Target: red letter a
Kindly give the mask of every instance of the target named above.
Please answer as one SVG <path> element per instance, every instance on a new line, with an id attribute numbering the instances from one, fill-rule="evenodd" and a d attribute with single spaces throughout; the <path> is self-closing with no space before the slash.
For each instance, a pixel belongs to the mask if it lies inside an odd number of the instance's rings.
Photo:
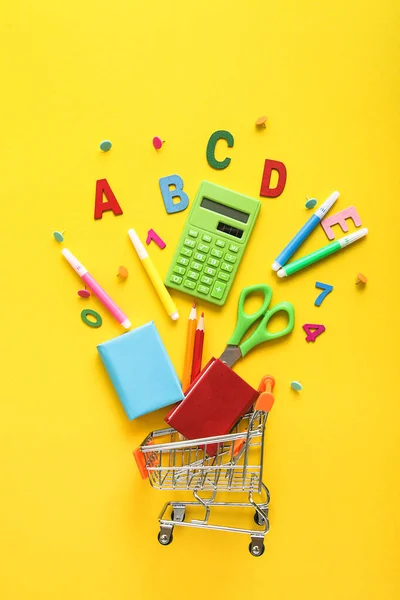
<path id="1" fill-rule="evenodd" d="M 103 212 L 107 211 L 112 210 L 115 215 L 119 215 L 124 214 L 111 188 L 106 179 L 96 180 L 95 210 L 94 208 L 94 219 L 101 219 Z M 107 197 L 107 202 L 103 202 L 103 194 Z"/>

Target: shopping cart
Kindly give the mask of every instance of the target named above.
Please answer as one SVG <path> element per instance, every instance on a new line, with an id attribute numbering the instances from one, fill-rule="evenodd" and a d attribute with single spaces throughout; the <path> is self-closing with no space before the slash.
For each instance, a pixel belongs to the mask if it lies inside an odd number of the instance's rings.
<path id="1" fill-rule="evenodd" d="M 166 490 L 192 490 L 195 501 L 184 502 L 170 501 L 165 504 L 159 516 L 160 530 L 158 536 L 159 544 L 166 545 L 172 543 L 174 526 L 196 527 L 247 534 L 251 536 L 249 551 L 254 556 L 261 556 L 264 551 L 264 538 L 269 530 L 268 510 L 270 499 L 269 490 L 262 481 L 264 440 L 266 421 L 274 400 L 272 392 L 275 382 L 271 376 L 265 376 L 259 387 L 260 394 L 253 411 L 245 415 L 237 424 L 230 434 L 211 437 L 188 440 L 171 428 L 154 431 L 148 435 L 134 454 L 138 466 L 143 478 L 148 478 L 154 488 Z M 209 522 L 210 512 L 212 507 L 231 507 L 253 509 L 255 522 L 259 529 L 245 529 L 237 527 L 217 525 Z M 215 502 L 217 492 L 247 492 L 249 502 Z M 204 519 L 185 520 L 187 507 L 199 507 L 205 510 Z M 210 497 L 201 497 L 198 492 L 211 492 Z M 258 502 L 254 499 L 255 494 L 260 497 Z M 166 513 L 170 514 L 170 518 L 166 518 Z"/>

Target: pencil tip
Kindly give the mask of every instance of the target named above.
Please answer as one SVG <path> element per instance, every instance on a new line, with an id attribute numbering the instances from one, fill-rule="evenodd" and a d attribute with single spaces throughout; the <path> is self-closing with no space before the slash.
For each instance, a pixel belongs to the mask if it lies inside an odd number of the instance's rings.
<path id="1" fill-rule="evenodd" d="M 195 308 L 196 308 L 196 303 L 194 300 L 193 303 L 192 307 Z"/>
<path id="2" fill-rule="evenodd" d="M 201 315 L 201 317 L 205 318 L 204 317 L 204 312 L 202 312 Z"/>

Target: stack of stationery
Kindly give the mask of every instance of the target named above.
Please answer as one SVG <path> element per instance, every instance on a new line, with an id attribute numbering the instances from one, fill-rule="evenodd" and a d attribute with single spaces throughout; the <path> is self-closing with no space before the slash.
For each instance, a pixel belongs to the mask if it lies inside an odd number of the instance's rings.
<path id="1" fill-rule="evenodd" d="M 192 382 L 188 390 L 185 390 L 185 399 L 169 412 L 165 419 L 168 424 L 188 439 L 193 439 L 227 434 L 240 418 L 252 407 L 258 396 L 257 391 L 232 370 L 233 366 L 254 347 L 262 343 L 277 339 L 290 333 L 294 326 L 294 307 L 288 302 L 283 301 L 270 308 L 272 289 L 267 284 L 257 284 L 243 289 L 239 298 L 237 323 L 224 351 L 219 358 L 212 358 Z M 262 305 L 252 314 L 245 313 L 244 307 L 247 297 L 257 293 L 263 295 Z M 271 318 L 280 312 L 287 317 L 287 325 L 280 330 L 273 332 L 268 331 L 268 324 Z M 209 444 L 206 452 L 212 456 L 216 451 L 216 445 Z M 247 334 L 258 321 L 258 325 L 248 336 Z"/>

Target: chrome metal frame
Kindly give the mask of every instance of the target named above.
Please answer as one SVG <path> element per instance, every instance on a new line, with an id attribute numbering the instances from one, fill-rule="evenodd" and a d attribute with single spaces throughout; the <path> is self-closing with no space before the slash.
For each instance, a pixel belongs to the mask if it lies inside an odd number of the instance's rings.
<path id="1" fill-rule="evenodd" d="M 268 510 L 270 499 L 269 490 L 262 481 L 265 426 L 268 414 L 261 411 L 254 411 L 244 416 L 237 424 L 230 434 L 190 440 L 184 438 L 172 428 L 168 428 L 151 432 L 139 447 L 145 458 L 145 465 L 150 483 L 155 488 L 181 491 L 192 490 L 195 500 L 188 502 L 169 501 L 165 504 L 159 516 L 160 530 L 158 538 L 161 544 L 168 545 L 172 540 L 172 531 L 175 526 L 196 527 L 247 534 L 251 536 L 249 551 L 255 556 L 260 556 L 264 550 L 263 540 L 269 529 Z M 259 529 L 247 529 L 214 524 L 209 522 L 211 507 L 231 507 L 252 509 Z M 215 500 L 218 492 L 248 492 L 248 502 L 223 502 Z M 186 510 L 194 507 L 204 508 L 204 519 L 193 519 L 185 521 Z M 255 502 L 254 494 L 263 495 L 262 501 Z M 212 492 L 210 497 L 201 497 L 200 492 Z M 165 517 L 170 508 L 170 518 Z"/>

